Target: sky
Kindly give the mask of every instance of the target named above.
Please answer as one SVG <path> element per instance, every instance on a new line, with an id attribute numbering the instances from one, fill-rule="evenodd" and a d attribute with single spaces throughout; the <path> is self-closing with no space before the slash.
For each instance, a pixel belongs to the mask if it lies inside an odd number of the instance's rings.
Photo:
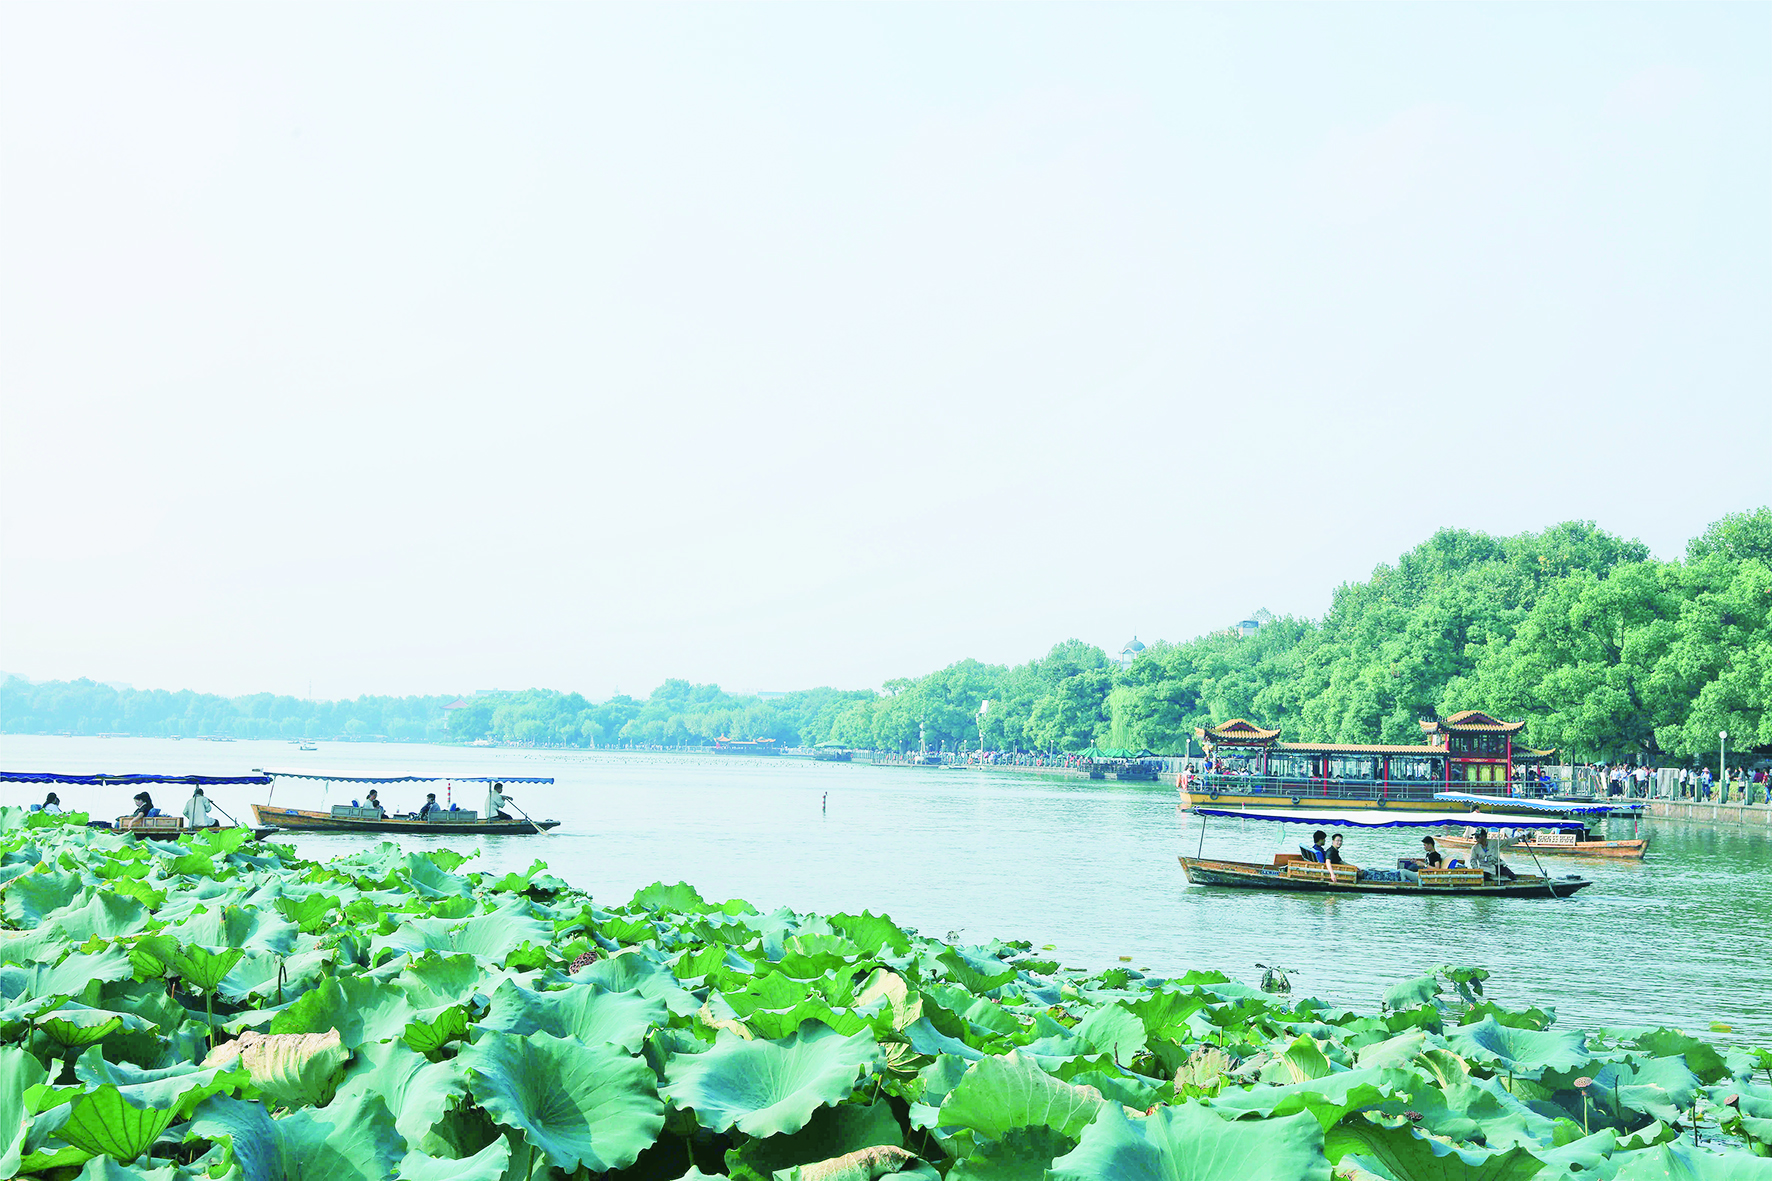
<path id="1" fill-rule="evenodd" d="M 1017 664 L 1072 636 L 1102 645 L 1193 637 L 1251 613 L 1321 615 L 1333 590 L 1449 526 L 1507 535 L 1583 518 L 1674 558 L 1711 520 L 1772 501 L 1772 5 L 1083 5 L 11 4 L 0 7 L 0 669 L 38 679 L 86 676 L 150 687 L 331 697 L 544 686 L 604 697 L 681 677 L 742 691 L 871 686 L 968 658 Z"/>

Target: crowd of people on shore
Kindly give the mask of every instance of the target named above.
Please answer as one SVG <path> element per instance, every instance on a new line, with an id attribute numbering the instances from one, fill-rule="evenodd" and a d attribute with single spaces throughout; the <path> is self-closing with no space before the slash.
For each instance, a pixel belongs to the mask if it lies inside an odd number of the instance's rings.
<path id="1" fill-rule="evenodd" d="M 1595 766 L 1589 770 L 1604 784 L 1607 796 L 1626 798 L 1643 798 L 1662 796 L 1706 802 L 1735 803 L 1765 803 L 1772 788 L 1772 774 L 1765 766 L 1729 768 L 1727 777 L 1717 777 L 1710 767 L 1659 768 L 1621 763 Z"/>

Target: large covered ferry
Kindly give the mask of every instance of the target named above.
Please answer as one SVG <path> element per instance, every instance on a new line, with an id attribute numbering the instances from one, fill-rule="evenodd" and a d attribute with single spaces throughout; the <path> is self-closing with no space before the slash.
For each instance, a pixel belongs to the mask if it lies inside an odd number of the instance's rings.
<path id="1" fill-rule="evenodd" d="M 1544 795 L 1545 786 L 1531 776 L 1531 768 L 1552 758 L 1554 750 L 1535 750 L 1522 743 L 1524 721 L 1505 722 L 1479 710 L 1465 710 L 1443 718 L 1419 721 L 1426 741 L 1420 745 L 1282 742 L 1279 729 L 1265 729 L 1241 717 L 1195 731 L 1207 755 L 1205 772 L 1183 772 L 1178 781 L 1182 807 L 1291 808 L 1310 802 L 1333 801 L 1337 808 L 1386 808 L 1443 812 L 1468 810 L 1469 804 L 1434 799 L 1437 793 L 1476 788 L 1498 797 Z"/>

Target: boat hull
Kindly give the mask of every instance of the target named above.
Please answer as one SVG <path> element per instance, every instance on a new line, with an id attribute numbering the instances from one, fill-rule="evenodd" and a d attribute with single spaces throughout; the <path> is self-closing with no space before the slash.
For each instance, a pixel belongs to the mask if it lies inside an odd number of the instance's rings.
<path id="1" fill-rule="evenodd" d="M 1180 789 L 1180 809 L 1187 810 L 1195 807 L 1285 810 L 1305 806 L 1320 806 L 1343 810 L 1381 809 L 1412 812 L 1448 813 L 1468 810 L 1468 806 L 1425 798 L 1404 799 L 1384 796 L 1258 793 L 1201 789 L 1198 785 Z"/>
<path id="2" fill-rule="evenodd" d="M 1593 883 L 1581 878 L 1551 879 L 1531 876 L 1480 885 L 1429 885 L 1403 881 L 1362 881 L 1351 876 L 1338 881 L 1325 878 L 1302 878 L 1289 875 L 1283 867 L 1183 857 L 1179 858 L 1188 884 L 1295 892 L 1446 896 L 1490 896 L 1531 898 L 1566 897 Z"/>
<path id="3" fill-rule="evenodd" d="M 251 806 L 258 824 L 271 826 L 281 832 L 314 832 L 440 836 L 457 835 L 535 835 L 559 826 L 560 822 L 555 820 L 480 820 L 468 822 L 434 822 L 392 817 L 378 819 L 336 818 L 325 812 L 279 808 L 255 804 Z"/>
<path id="4" fill-rule="evenodd" d="M 1640 860 L 1645 857 L 1648 839 L 1630 840 L 1583 841 L 1570 844 L 1545 844 L 1517 841 L 1501 843 L 1500 850 L 1509 853 L 1603 858 Z M 1438 845 L 1462 850 L 1470 848 L 1474 841 L 1458 837 L 1437 837 Z"/>

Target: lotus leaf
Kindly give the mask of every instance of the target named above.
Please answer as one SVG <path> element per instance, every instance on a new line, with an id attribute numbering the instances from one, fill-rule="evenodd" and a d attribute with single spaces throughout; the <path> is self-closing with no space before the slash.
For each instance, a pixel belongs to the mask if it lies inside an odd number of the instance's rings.
<path id="1" fill-rule="evenodd" d="M 186 1136 L 214 1141 L 225 1138 L 247 1181 L 389 1181 L 406 1149 L 386 1106 L 378 1095 L 358 1094 L 320 1108 L 305 1108 L 273 1121 L 263 1105 L 220 1096 L 212 1097 L 200 1105 L 186 1129 Z"/>
<path id="2" fill-rule="evenodd" d="M 264 1035 L 249 1031 L 217 1047 L 204 1061 L 205 1066 L 231 1067 L 237 1065 L 245 1069 L 253 1085 L 274 1102 L 287 1107 L 323 1106 L 330 1100 L 337 1087 L 351 1053 L 342 1044 L 337 1029 L 322 1033 Z"/>
<path id="3" fill-rule="evenodd" d="M 145 917 L 147 909 L 140 901 L 109 887 L 94 892 L 81 904 L 63 908 L 48 919 L 67 939 L 78 944 L 94 936 L 109 939 L 136 932 Z"/>
<path id="4" fill-rule="evenodd" d="M 501 1181 L 506 1175 L 511 1155 L 509 1141 L 499 1136 L 474 1156 L 460 1159 L 433 1157 L 417 1151 L 410 1152 L 399 1164 L 398 1174 L 402 1181 Z"/>
<path id="5" fill-rule="evenodd" d="M 893 1146 L 878 1146 L 860 1149 L 838 1157 L 779 1171 L 775 1175 L 776 1181 L 874 1181 L 896 1178 L 939 1181 L 939 1173 L 920 1162 L 907 1150 Z"/>
<path id="6" fill-rule="evenodd" d="M 65 1005 L 53 1011 L 54 1015 L 42 1021 L 37 1028 L 60 1046 L 69 1049 L 81 1048 L 94 1045 L 111 1035 L 125 1030 L 138 1031 L 152 1028 L 148 1022 L 134 1014 L 87 1008 L 79 1005 Z"/>
<path id="7" fill-rule="evenodd" d="M 229 1093 L 252 1082 L 245 1070 L 230 1070 L 223 1067 L 182 1062 L 167 1067 L 142 1068 L 122 1063 L 106 1062 L 97 1046 L 86 1050 L 75 1063 L 75 1077 L 89 1086 L 109 1084 L 117 1087 L 125 1100 L 137 1107 L 156 1108 L 175 1107 L 178 1118 L 187 1117 L 210 1094 Z"/>
<path id="8" fill-rule="evenodd" d="M 370 1042 L 382 1041 L 402 1036 L 408 1024 L 417 1014 L 403 994 L 362 976 L 342 976 L 328 979 L 276 1014 L 271 1023 L 270 1032 L 274 1034 L 316 1033 L 337 1029 L 346 1048 L 354 1049 Z"/>
<path id="9" fill-rule="evenodd" d="M 674 1056 L 667 1064 L 661 1094 L 678 1107 L 693 1108 L 701 1124 L 718 1132 L 734 1128 L 756 1137 L 795 1132 L 803 1128 L 817 1108 L 846 1098 L 861 1078 L 882 1067 L 882 1053 L 867 1031 L 846 1038 L 822 1024 L 810 1023 L 779 1042 L 747 1041 L 724 1031 L 717 1036 L 714 1048 L 703 1054 Z"/>
<path id="10" fill-rule="evenodd" d="M 594 1171 L 626 1168 L 657 1139 L 665 1118 L 655 1090 L 653 1073 L 642 1059 L 627 1056 L 608 1045 L 589 1046 L 541 1032 L 522 1037 L 494 1031 L 483 1034 L 456 1059 L 467 1072 L 472 1097 L 498 1122 L 518 1130 L 558 1168 L 572 1170 L 582 1165 Z"/>
<path id="11" fill-rule="evenodd" d="M 250 950 L 286 954 L 294 949 L 299 929 L 273 910 L 244 908 L 237 905 L 229 905 L 189 916 L 182 922 L 168 928 L 167 933 L 176 936 L 182 945 L 194 945 L 211 949 Z"/>
<path id="12" fill-rule="evenodd" d="M 767 1181 L 779 1170 L 830 1160 L 868 1148 L 883 1146 L 901 1147 L 904 1136 L 889 1103 L 880 1101 L 868 1107 L 846 1104 L 818 1109 L 804 1128 L 791 1135 L 748 1140 L 725 1154 L 729 1176 L 747 1181 Z"/>
<path id="13" fill-rule="evenodd" d="M 655 883 L 636 892 L 630 905 L 644 910 L 677 914 L 688 914 L 703 913 L 711 909 L 708 904 L 694 888 L 683 881 L 670 886 Z"/>
<path id="14" fill-rule="evenodd" d="M 1676 1030 L 1660 1028 L 1640 1034 L 1630 1044 L 1657 1057 L 1680 1055 L 1685 1058 L 1687 1067 L 1705 1084 L 1714 1083 L 1727 1076 L 1729 1071 L 1720 1054 L 1709 1045 Z"/>
<path id="15" fill-rule="evenodd" d="M 130 954 L 126 948 L 113 944 L 102 952 L 89 954 L 76 952 L 66 956 L 53 966 L 38 965 L 22 970 L 22 989 L 17 995 L 38 997 L 55 996 L 80 996 L 90 986 L 124 979 L 132 974 Z M 0 970 L 0 979 L 21 969 L 9 967 Z"/>
<path id="16" fill-rule="evenodd" d="M 1050 1127 L 1069 1137 L 1077 1137 L 1104 1106 L 1103 1096 L 1095 1088 L 1062 1082 L 1040 1069 L 1033 1059 L 1016 1050 L 1005 1055 L 986 1057 L 972 1065 L 940 1105 L 940 1124 L 945 1127 L 966 1128 L 988 1139 L 1001 1139 L 1010 1129 L 1040 1126 Z"/>
<path id="17" fill-rule="evenodd" d="M 0 1176 L 12 1176 L 16 1171 L 23 1153 L 23 1145 L 30 1115 L 25 1099 L 26 1091 L 43 1083 L 48 1073 L 36 1057 L 17 1047 L 0 1046 Z"/>
<path id="18" fill-rule="evenodd" d="M 1772 1160 L 1739 1153 L 1721 1153 L 1678 1143 L 1668 1143 L 1627 1154 L 1613 1181 L 1769 1181 L 1772 1177 Z"/>
<path id="19" fill-rule="evenodd" d="M 1226 1121 L 1195 1102 L 1160 1108 L 1146 1118 L 1131 1122 L 1118 1104 L 1106 1105 L 1084 1131 L 1077 1149 L 1053 1162 L 1048 1177 L 1061 1181 L 1330 1181 L 1330 1166 L 1324 1155 L 1321 1125 L 1307 1115 L 1257 1121 Z"/>
<path id="20" fill-rule="evenodd" d="M 169 968 L 188 984 L 206 993 L 214 993 L 244 955 L 244 951 L 238 947 L 216 950 L 194 945 L 182 945 L 173 951 L 167 962 Z"/>
<path id="21" fill-rule="evenodd" d="M 1603 1064 L 1592 1076 L 1593 1082 L 1587 1093 L 1599 1107 L 1620 1118 L 1627 1112 L 1638 1112 L 1666 1121 L 1675 1121 L 1691 1106 L 1700 1086 L 1698 1078 L 1689 1070 L 1683 1057 L 1665 1057 L 1642 1060 L 1634 1059 Z"/>
<path id="22" fill-rule="evenodd" d="M 60 1138 L 81 1151 L 94 1155 L 109 1155 L 128 1163 L 143 1155 L 160 1137 L 178 1114 L 176 1105 L 164 1108 L 140 1107 L 126 1100 L 115 1085 L 105 1084 L 73 1101 L 68 1120 L 56 1131 Z"/>
<path id="23" fill-rule="evenodd" d="M 1077 1139 L 1043 1126 L 1011 1129 L 1001 1139 L 981 1142 L 973 1154 L 957 1161 L 949 1173 L 947 1181 L 1044 1181 L 1055 1158 L 1065 1155 L 1077 1147 Z"/>
<path id="24" fill-rule="evenodd" d="M 846 936 L 867 954 L 877 954 L 884 950 L 901 956 L 910 950 L 910 937 L 888 917 L 865 911 L 859 915 L 837 913 L 829 917 L 832 927 Z"/>
<path id="25" fill-rule="evenodd" d="M 427 855 L 413 854 L 406 858 L 407 879 L 419 895 L 426 898 L 440 898 L 452 896 L 471 897 L 473 893 L 473 884 L 466 878 L 440 869 Z"/>
<path id="26" fill-rule="evenodd" d="M 1294 1084 L 1223 1089 L 1205 1104 L 1233 1119 L 1246 1115 L 1281 1116 L 1303 1111 L 1311 1112 L 1325 1130 L 1342 1120 L 1350 1112 L 1379 1108 L 1400 1109 L 1411 1089 L 1419 1085 L 1421 1077 L 1417 1072 L 1395 1069 L 1362 1069 L 1331 1073 L 1322 1078 Z"/>
<path id="27" fill-rule="evenodd" d="M 651 1026 L 668 1024 L 669 1014 L 664 1002 L 632 992 L 611 992 L 594 983 L 579 983 L 562 990 L 535 993 L 508 980 L 493 993 L 489 1013 L 480 1023 L 480 1028 L 525 1034 L 539 1030 L 592 1045 L 608 1043 L 630 1053 L 639 1051 Z"/>
<path id="28" fill-rule="evenodd" d="M 1385 1173 L 1399 1181 L 1529 1181 L 1544 1168 L 1544 1162 L 1520 1146 L 1493 1153 L 1477 1150 L 1464 1150 L 1426 1136 L 1409 1127 L 1386 1127 L 1359 1120 L 1352 1120 L 1328 1132 L 1324 1149 L 1331 1160 L 1340 1162 L 1344 1157 L 1369 1158 L 1380 1163 Z"/>
<path id="29" fill-rule="evenodd" d="M 408 1024 L 401 1040 L 412 1049 L 422 1054 L 433 1054 L 441 1051 L 449 1042 L 463 1039 L 468 1035 L 469 1013 L 466 1007 L 461 1005 L 446 1006 L 432 1021 L 415 1019 Z"/>
<path id="30" fill-rule="evenodd" d="M 1540 1031 L 1505 1026 L 1486 1016 L 1482 1021 L 1448 1030 L 1445 1038 L 1449 1047 L 1472 1061 L 1521 1078 L 1538 1079 L 1547 1071 L 1564 1072 L 1587 1067 L 1595 1059 L 1586 1049 L 1584 1036 L 1578 1032 Z"/>
<path id="31" fill-rule="evenodd" d="M 467 1097 L 466 1078 L 456 1059 L 433 1063 L 398 1042 L 371 1045 L 357 1054 L 347 1068 L 337 1101 L 355 1102 L 360 1095 L 371 1094 L 380 1096 L 395 1118 L 396 1127 L 409 1143 L 427 1152 L 439 1147 L 431 1135 L 454 1104 Z"/>
<path id="32" fill-rule="evenodd" d="M 85 895 L 88 889 L 79 874 L 46 868 L 14 878 L 5 884 L 0 902 L 0 910 L 7 921 L 15 927 L 28 928 L 43 924 L 54 912 L 73 905 Z"/>

